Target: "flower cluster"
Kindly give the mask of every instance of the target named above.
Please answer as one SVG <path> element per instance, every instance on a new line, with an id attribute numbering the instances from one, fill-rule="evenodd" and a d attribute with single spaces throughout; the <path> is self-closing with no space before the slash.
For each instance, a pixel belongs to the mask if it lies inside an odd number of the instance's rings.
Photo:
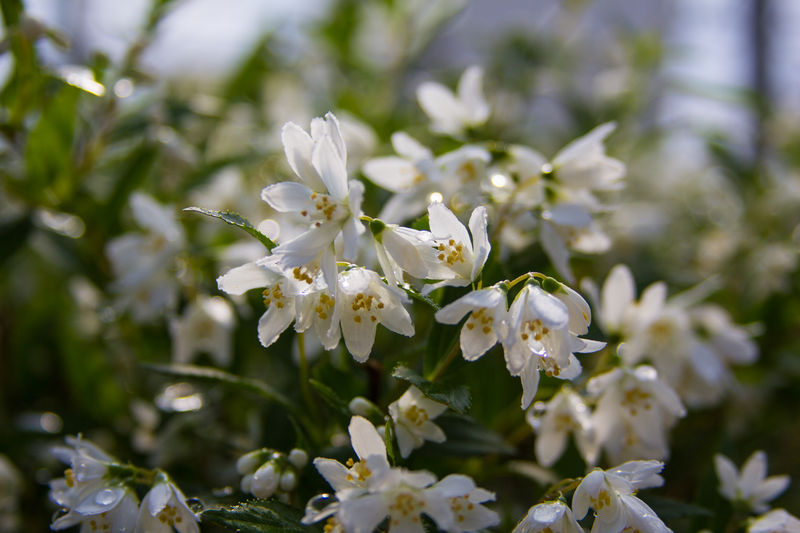
<path id="1" fill-rule="evenodd" d="M 241 490 L 245 493 L 251 493 L 258 498 L 263 499 L 269 498 L 274 494 L 285 496 L 296 488 L 300 471 L 304 468 L 308 461 L 308 455 L 304 450 L 294 449 L 287 455 L 277 451 L 265 448 L 247 453 L 238 460 L 236 465 L 238 473 L 244 476 L 241 482 Z"/>
<path id="2" fill-rule="evenodd" d="M 335 491 L 335 498 L 315 499 L 309 502 L 303 522 L 308 524 L 327 519 L 326 529 L 358 533 L 372 533 L 381 522 L 388 519 L 389 532 L 423 533 L 422 514 L 431 518 L 440 529 L 453 533 L 461 533 L 490 527 L 499 524 L 499 515 L 482 504 L 496 499 L 494 494 L 476 486 L 472 479 L 463 475 L 452 474 L 439 481 L 433 474 L 425 471 L 411 471 L 389 466 L 384 441 L 371 423 L 362 417 L 354 416 L 349 425 L 351 443 L 359 461 L 350 460 L 344 465 L 332 459 L 318 458 L 314 460 L 315 467 Z M 319 509 L 319 502 L 326 504 Z"/>
<path id="3" fill-rule="evenodd" d="M 79 436 L 66 438 L 67 445 L 55 448 L 52 453 L 61 461 L 70 465 L 63 477 L 50 482 L 50 498 L 63 509 L 50 527 L 56 531 L 81 523 L 81 531 L 92 532 L 118 531 L 123 532 L 168 532 L 174 529 L 182 533 L 199 532 L 198 524 L 199 518 L 187 505 L 186 498 L 180 490 L 163 471 L 149 473 L 151 487 L 140 503 L 133 487 L 134 480 L 140 472 L 130 465 L 124 465 L 91 442 Z"/>

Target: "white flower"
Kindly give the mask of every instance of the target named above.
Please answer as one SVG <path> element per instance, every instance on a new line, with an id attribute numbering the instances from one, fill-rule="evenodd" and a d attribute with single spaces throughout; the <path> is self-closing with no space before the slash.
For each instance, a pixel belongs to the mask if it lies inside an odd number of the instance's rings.
<path id="1" fill-rule="evenodd" d="M 767 469 L 767 457 L 763 451 L 756 451 L 747 459 L 740 473 L 730 459 L 721 454 L 714 455 L 715 470 L 720 481 L 719 491 L 722 496 L 732 502 L 744 502 L 754 513 L 763 513 L 769 509 L 767 502 L 775 498 L 787 489 L 791 478 L 787 475 L 783 475 L 766 477 Z"/>
<path id="2" fill-rule="evenodd" d="M 173 307 L 177 300 L 177 281 L 168 268 L 168 263 L 185 245 L 184 231 L 176 220 L 171 207 L 162 205 L 148 195 L 136 192 L 130 196 L 130 206 L 135 220 L 139 226 L 145 229 L 145 233 L 131 232 L 113 239 L 106 245 L 106 253 L 116 278 L 111 288 L 115 292 L 121 293 L 123 304 L 132 308 L 134 320 L 138 322 L 152 321 L 164 308 Z"/>
<path id="3" fill-rule="evenodd" d="M 536 411 L 532 409 L 527 411 L 526 419 L 536 432 L 535 450 L 537 461 L 544 467 L 549 468 L 560 458 L 566 447 L 568 433 L 572 433 L 579 451 L 581 455 L 588 464 L 592 465 L 596 463 L 599 450 L 594 442 L 591 421 L 591 412 L 581 396 L 565 387 L 554 396 L 547 404 L 544 415 L 538 417 Z"/>
<path id="4" fill-rule="evenodd" d="M 243 476 L 240 486 L 242 492 L 251 493 L 258 498 L 263 499 L 269 498 L 279 490 L 285 493 L 294 490 L 297 478 L 297 474 L 306 464 L 308 457 L 305 451 L 294 448 L 288 457 L 283 453 L 265 448 L 250 452 L 240 457 L 237 463 L 237 472 Z"/>
<path id="5" fill-rule="evenodd" d="M 390 285 L 395 286 L 403 281 L 402 272 L 407 272 L 412 276 L 419 279 L 445 277 L 450 275 L 449 269 L 437 260 L 438 253 L 434 237 L 430 232 L 420 231 L 391 224 L 387 225 L 379 220 L 373 220 L 370 224 L 370 228 L 373 232 L 378 260 Z"/>
<path id="6" fill-rule="evenodd" d="M 186 308 L 182 317 L 172 317 L 170 321 L 170 330 L 173 342 L 173 362 L 181 364 L 190 363 L 195 357 L 198 352 L 204 351 L 209 353 L 217 365 L 221 367 L 226 367 L 231 363 L 232 349 L 232 340 L 231 336 L 235 325 L 235 317 L 231 305 L 221 297 L 210 297 L 202 294 Z"/>
<path id="7" fill-rule="evenodd" d="M 414 328 L 410 316 L 402 305 L 410 301 L 403 292 L 386 285 L 377 273 L 363 268 L 354 268 L 340 274 L 331 330 L 335 330 L 340 324 L 346 347 L 356 360 L 363 363 L 368 358 L 374 343 L 377 326 L 381 322 L 387 329 L 405 336 L 414 336 Z"/>
<path id="8" fill-rule="evenodd" d="M 432 121 L 431 130 L 455 136 L 461 136 L 465 130 L 483 125 L 489 117 L 490 109 L 482 93 L 483 70 L 477 66 L 470 66 L 463 74 L 459 82 L 456 96 L 450 89 L 436 82 L 424 82 L 417 89 L 417 97 L 421 107 Z"/>
<path id="9" fill-rule="evenodd" d="M 570 283 L 574 283 L 574 277 L 569 263 L 570 249 L 589 254 L 606 252 L 610 247 L 611 241 L 595 224 L 589 211 L 586 207 L 573 203 L 561 203 L 550 207 L 543 211 L 540 236 L 543 249 L 558 272 L 562 276 Z"/>
<path id="10" fill-rule="evenodd" d="M 110 476 L 108 470 L 109 465 L 118 461 L 114 458 L 92 443 L 84 439 L 80 435 L 76 437 L 67 436 L 65 440 L 69 446 L 56 446 L 50 451 L 57 459 L 71 467 L 65 471 L 65 477 L 51 480 L 49 497 L 59 505 L 68 509 L 72 509 L 81 501 L 103 489 Z"/>
<path id="11" fill-rule="evenodd" d="M 302 267 L 319 260 L 325 250 L 329 250 L 336 236 L 342 232 L 344 247 L 343 257 L 350 261 L 355 260 L 358 235 L 365 230 L 359 220 L 364 190 L 363 184 L 354 180 L 348 182 L 346 169 L 347 157 L 344 141 L 340 131 L 338 122 L 331 112 L 323 118 L 315 118 L 311 124 L 311 136 L 298 126 L 290 122 L 283 126 L 282 139 L 289 164 L 303 183 L 283 182 L 268 186 L 262 192 L 262 199 L 279 212 L 296 212 L 309 220 L 313 225 L 309 231 L 291 240 L 282 243 L 272 252 L 279 257 L 280 267 L 287 268 Z M 334 281 L 327 276 L 332 272 L 324 272 L 328 285 L 332 286 Z"/>
<path id="12" fill-rule="evenodd" d="M 446 436 L 439 426 L 431 421 L 445 411 L 447 407 L 424 396 L 417 388 L 412 386 L 396 401 L 389 405 L 389 412 L 395 422 L 395 431 L 402 458 L 407 458 L 412 450 L 423 445 L 425 440 L 440 443 L 446 441 Z"/>
<path id="13" fill-rule="evenodd" d="M 800 533 L 800 520 L 783 509 L 775 509 L 760 516 L 750 521 L 747 528 L 747 533 Z"/>
<path id="14" fill-rule="evenodd" d="M 610 122 L 597 127 L 585 135 L 573 141 L 560 150 L 550 163 L 556 178 L 561 184 L 567 187 L 604 191 L 620 189 L 625 185 L 621 180 L 625 175 L 626 171 L 625 165 L 621 161 L 606 156 L 603 142 L 616 128 L 616 123 Z"/>
<path id="15" fill-rule="evenodd" d="M 675 391 L 659 380 L 658 374 L 653 367 L 642 365 L 635 369 L 617 368 L 588 380 L 587 390 L 590 395 L 599 396 L 592 418 L 597 443 L 606 451 L 612 461 L 617 462 L 626 459 L 663 459 L 669 454 L 664 430 L 674 424 L 676 417 L 684 417 L 686 412 Z"/>
<path id="16" fill-rule="evenodd" d="M 445 324 L 457 324 L 468 312 L 470 315 L 460 332 L 460 342 L 462 354 L 467 361 L 475 361 L 496 344 L 504 340 L 507 332 L 507 291 L 503 288 L 496 286 L 489 288 L 471 292 L 447 305 L 435 313 L 435 317 L 438 322 Z"/>
<path id="17" fill-rule="evenodd" d="M 544 532 L 557 533 L 583 533 L 583 530 L 577 522 L 572 512 L 569 507 L 560 501 L 550 501 L 532 506 L 524 518 L 517 525 L 511 533 L 540 533 Z"/>
<path id="18" fill-rule="evenodd" d="M 139 501 L 134 491 L 126 486 L 106 486 L 96 489 L 85 489 L 79 494 L 79 498 L 75 506 L 66 514 L 56 519 L 50 527 L 54 530 L 61 530 L 82 523 L 81 532 L 96 532 L 132 533 L 137 523 L 137 513 L 139 509 Z"/>
<path id="19" fill-rule="evenodd" d="M 523 388 L 522 408 L 527 409 L 538 390 L 539 370 L 543 369 L 549 376 L 571 380 L 580 374 L 581 366 L 574 354 L 594 352 L 604 347 L 605 343 L 578 338 L 577 333 L 570 330 L 574 328 L 585 334 L 589 318 L 584 310 L 589 307 L 584 302 L 578 305 L 573 298 L 583 299 L 576 293 L 564 293 L 560 297 L 547 292 L 530 280 L 518 294 L 509 311 L 508 318 L 508 332 L 503 344 L 507 368 L 512 375 L 521 377 Z"/>
<path id="20" fill-rule="evenodd" d="M 143 498 L 136 525 L 136 533 L 154 533 L 163 532 L 167 533 L 175 529 L 180 533 L 199 533 L 198 523 L 200 519 L 186 504 L 186 498 L 177 486 L 162 473 L 159 473 L 151 489 Z"/>
<path id="21" fill-rule="evenodd" d="M 495 498 L 492 493 L 476 487 L 472 479 L 461 475 L 451 475 L 434 485 L 437 477 L 426 471 L 415 472 L 389 467 L 384 443 L 374 426 L 365 419 L 356 416 L 351 419 L 350 429 L 351 442 L 360 460 L 355 463 L 348 460 L 349 469 L 335 460 L 321 458 L 315 459 L 314 465 L 335 490 L 337 500 L 320 510 L 309 504 L 302 522 L 308 525 L 328 517 L 332 530 L 343 530 L 349 533 L 371 533 L 388 516 L 391 533 L 423 533 L 421 514 L 425 513 L 434 520 L 439 528 L 454 533 L 459 533 L 496 525 L 500 517 L 480 504 Z"/>
<path id="22" fill-rule="evenodd" d="M 491 248 L 488 238 L 486 208 L 482 206 L 475 209 L 470 216 L 469 225 L 472 239 L 464 226 L 447 207 L 437 201 L 428 206 L 430 228 L 438 251 L 436 266 L 445 268 L 448 275 L 440 282 L 426 285 L 423 289 L 423 295 L 428 295 L 435 289 L 446 286 L 464 287 L 477 280 L 488 257 Z"/>
<path id="23" fill-rule="evenodd" d="M 595 521 L 592 529 L 592 533 L 619 533 L 629 526 L 643 533 L 665 533 L 670 531 L 651 509 L 643 502 L 633 495 L 637 490 L 662 485 L 664 480 L 658 475 L 664 464 L 657 461 L 632 461 L 605 471 L 596 468 L 584 478 L 574 493 L 572 506 L 577 519 L 582 519 L 592 507 L 595 511 Z"/>
<path id="24" fill-rule="evenodd" d="M 438 181 L 438 171 L 432 151 L 424 146 L 415 139 L 404 132 L 395 132 L 391 137 L 391 142 L 395 152 L 401 157 L 393 156 L 371 159 L 363 163 L 362 171 L 367 178 L 377 185 L 394 193 L 406 193 L 416 188 L 422 183 L 432 181 Z"/>

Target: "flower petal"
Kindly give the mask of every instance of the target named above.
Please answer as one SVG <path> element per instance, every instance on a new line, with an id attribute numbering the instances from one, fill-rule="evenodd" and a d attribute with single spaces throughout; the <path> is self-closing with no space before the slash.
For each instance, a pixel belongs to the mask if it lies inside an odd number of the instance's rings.
<path id="1" fill-rule="evenodd" d="M 280 308 L 275 304 L 271 305 L 269 309 L 263 314 L 258 323 L 258 334 L 259 340 L 264 347 L 268 347 L 275 342 L 282 332 L 286 330 L 295 318 L 295 303 L 294 298 L 288 298 L 285 302 L 284 307 Z"/>
<path id="2" fill-rule="evenodd" d="M 486 122 L 489 116 L 490 110 L 489 106 L 484 97 L 482 89 L 483 71 L 481 67 L 477 66 L 470 66 L 461 76 L 457 89 L 459 100 L 466 118 L 471 126 L 477 126 Z"/>
<path id="3" fill-rule="evenodd" d="M 491 247 L 488 237 L 487 228 L 487 222 L 488 216 L 485 206 L 481 206 L 472 211 L 469 223 L 469 228 L 472 234 L 473 240 L 473 263 L 471 279 L 475 280 L 481 271 L 488 257 Z"/>
<path id="4" fill-rule="evenodd" d="M 247 263 L 241 266 L 231 269 L 225 274 L 217 279 L 218 288 L 226 293 L 234 295 L 241 295 L 252 289 L 259 288 L 264 288 L 273 284 L 282 276 L 254 263 Z"/>
<path id="5" fill-rule="evenodd" d="M 435 131 L 456 135 L 460 134 L 463 129 L 463 113 L 462 108 L 452 91 L 437 82 L 424 82 L 418 86 L 416 93 L 420 106 L 432 122 L 431 129 Z"/>
<path id="6" fill-rule="evenodd" d="M 371 181 L 377 185 L 385 189 L 395 193 L 405 192 L 412 189 L 421 174 L 415 165 L 407 160 L 395 156 L 372 159 L 367 161 L 363 164 L 362 169 L 363 174 Z"/>
<path id="7" fill-rule="evenodd" d="M 618 264 L 612 268 L 603 285 L 601 295 L 601 316 L 607 332 L 620 332 L 625 315 L 635 298 L 635 283 L 630 270 L 626 265 Z"/>
<path id="8" fill-rule="evenodd" d="M 336 147 L 330 137 L 324 136 L 317 141 L 312 154 L 312 163 L 314 168 L 318 173 L 325 185 L 327 190 L 333 198 L 339 202 L 343 203 L 348 195 L 348 186 L 347 173 L 345 163 L 340 157 Z"/>
<path id="9" fill-rule="evenodd" d="M 283 127 L 281 137 L 287 159 L 291 167 L 297 175 L 314 191 L 321 192 L 325 191 L 325 185 L 314 168 L 311 163 L 313 149 L 315 145 L 314 141 L 311 136 L 300 127 L 291 122 L 287 122 Z"/>

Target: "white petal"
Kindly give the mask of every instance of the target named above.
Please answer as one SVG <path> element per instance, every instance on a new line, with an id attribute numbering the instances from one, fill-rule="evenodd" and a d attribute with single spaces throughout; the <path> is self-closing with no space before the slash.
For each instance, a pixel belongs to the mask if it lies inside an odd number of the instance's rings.
<path id="1" fill-rule="evenodd" d="M 323 224 L 320 226 L 314 227 L 294 238 L 281 244 L 277 247 L 273 249 L 273 255 L 280 256 L 279 263 L 283 268 L 290 268 L 299 267 L 311 262 L 328 246 L 332 244 L 340 229 L 339 225 L 331 224 Z"/>
<path id="2" fill-rule="evenodd" d="M 353 482 L 348 480 L 349 469 L 337 461 L 325 458 L 316 458 L 313 462 L 316 469 L 336 492 L 353 487 Z"/>
<path id="3" fill-rule="evenodd" d="M 543 431 L 536 437 L 535 446 L 536 458 L 541 466 L 548 468 L 554 464 L 563 453 L 566 446 L 566 432 L 560 431 L 554 431 Z"/>
<path id="4" fill-rule="evenodd" d="M 432 130 L 457 135 L 463 130 L 463 111 L 454 94 L 449 89 L 438 83 L 432 82 L 424 82 L 418 87 L 416 93 L 420 106 L 433 123 Z"/>
<path id="5" fill-rule="evenodd" d="M 567 327 L 569 320 L 569 313 L 565 305 L 557 298 L 538 287 L 534 286 L 529 287 L 528 307 L 535 317 L 542 320 L 545 325 L 553 329 L 558 329 Z"/>
<path id="6" fill-rule="evenodd" d="M 466 314 L 475 309 L 484 308 L 492 309 L 499 306 L 506 297 L 500 290 L 490 288 L 471 292 L 464 296 L 445 306 L 435 313 L 436 320 L 444 324 L 457 324 Z"/>
<path id="7" fill-rule="evenodd" d="M 291 167 L 298 176 L 314 191 L 321 192 L 325 191 L 325 186 L 318 174 L 311 164 L 312 151 L 315 144 L 311 137 L 301 128 L 294 123 L 288 122 L 283 127 L 281 137 L 287 159 Z"/>
<path id="8" fill-rule="evenodd" d="M 231 269 L 225 274 L 217 279 L 218 288 L 226 293 L 234 295 L 241 295 L 251 289 L 260 288 L 262 289 L 275 283 L 282 276 L 254 263 L 247 263 L 241 266 Z"/>
<path id="9" fill-rule="evenodd" d="M 575 284 L 575 279 L 569 264 L 569 252 L 561 238 L 548 222 L 543 221 L 541 227 L 541 231 L 540 235 L 542 247 L 556 270 L 568 283 Z"/>
<path id="10" fill-rule="evenodd" d="M 334 116 L 332 112 L 328 112 L 325 116 L 325 120 L 326 132 L 336 149 L 338 157 L 341 159 L 346 167 L 347 159 L 347 154 L 346 147 L 343 135 L 342 135 L 338 119 Z"/>
<path id="11" fill-rule="evenodd" d="M 302 184 L 294 182 L 281 182 L 267 187 L 262 190 L 261 198 L 275 210 L 281 212 L 300 212 L 306 210 L 313 209 L 313 204 L 310 198 L 313 193 L 309 188 Z"/>
<path id="12" fill-rule="evenodd" d="M 575 518 L 579 520 L 583 519 L 591 506 L 590 496 L 598 496 L 602 486 L 605 482 L 605 476 L 603 472 L 599 470 L 594 470 L 586 476 L 585 476 L 573 495 L 572 508 Z"/>
<path id="13" fill-rule="evenodd" d="M 383 499 L 383 495 L 379 494 L 375 494 L 352 500 L 345 501 L 340 504 L 339 511 L 337 516 L 348 533 L 372 533 L 380 523 L 388 514 L 387 506 Z"/>
<path id="14" fill-rule="evenodd" d="M 435 492 L 446 498 L 452 498 L 466 496 L 476 487 L 474 480 L 468 476 L 457 474 L 450 474 L 428 489 L 432 492 Z"/>
<path id="15" fill-rule="evenodd" d="M 619 332 L 622 327 L 622 322 L 627 311 L 635 299 L 635 284 L 631 272 L 627 266 L 620 264 L 612 268 L 602 287 L 601 300 L 601 311 L 603 322 L 608 332 Z"/>
<path id="16" fill-rule="evenodd" d="M 436 239 L 453 239 L 458 243 L 462 243 L 473 253 L 471 240 L 466 228 L 451 211 L 440 202 L 434 202 L 428 206 L 430 230 Z"/>
<path id="17" fill-rule="evenodd" d="M 656 282 L 647 287 L 643 292 L 640 298 L 639 303 L 636 309 L 637 321 L 642 324 L 648 324 L 653 320 L 662 312 L 666 300 L 667 290 L 667 285 L 663 282 Z"/>
<path id="18" fill-rule="evenodd" d="M 482 269 L 488 257 L 491 248 L 488 237 L 487 228 L 487 222 L 488 216 L 485 206 L 480 206 L 472 212 L 469 222 L 469 227 L 473 237 L 473 263 L 471 279 L 475 280 Z"/>
<path id="19" fill-rule="evenodd" d="M 411 189 L 415 184 L 417 179 L 421 175 L 416 166 L 412 163 L 402 158 L 393 156 L 368 160 L 363 164 L 362 169 L 363 174 L 375 184 L 385 189 L 395 193 L 405 192 Z"/>
<path id="20" fill-rule="evenodd" d="M 739 488 L 741 489 L 743 496 L 748 497 L 754 493 L 759 483 L 766 477 L 767 471 L 767 459 L 766 454 L 760 450 L 755 452 L 750 456 L 742 467 L 739 483 Z"/>
<path id="21" fill-rule="evenodd" d="M 345 162 L 341 159 L 333 142 L 328 136 L 323 136 L 315 145 L 312 154 L 312 163 L 325 185 L 327 190 L 334 199 L 340 202 L 344 202 L 348 194 L 348 183 Z"/>
<path id="22" fill-rule="evenodd" d="M 551 207 L 543 215 L 544 218 L 556 224 L 572 227 L 583 228 L 590 226 L 593 220 L 586 208 L 575 204 L 562 204 Z"/>
<path id="23" fill-rule="evenodd" d="M 400 448 L 401 457 L 408 458 L 415 446 L 415 439 L 413 434 L 403 425 L 399 424 L 395 426 L 395 432 L 399 448 Z"/>
<path id="24" fill-rule="evenodd" d="M 278 308 L 274 302 L 267 311 L 261 317 L 258 324 L 258 336 L 261 343 L 265 348 L 275 342 L 282 332 L 286 330 L 295 318 L 295 307 L 294 298 L 289 298 L 285 300 L 284 308 Z"/>
<path id="25" fill-rule="evenodd" d="M 172 208 L 162 205 L 149 195 L 139 192 L 135 192 L 131 196 L 129 201 L 133 215 L 138 225 L 156 234 L 165 235 L 173 234 L 176 236 L 183 233 L 182 228 L 175 217 Z"/>
<path id="26" fill-rule="evenodd" d="M 377 326 L 377 322 L 373 322 L 367 318 L 355 314 L 346 304 L 341 317 L 341 322 L 342 334 L 344 338 L 346 347 L 357 362 L 362 363 L 367 360 L 371 352 L 374 343 Z M 362 319 L 359 323 L 354 320 L 357 317 Z"/>
<path id="27" fill-rule="evenodd" d="M 775 498 L 787 489 L 791 480 L 790 476 L 786 475 L 780 475 L 778 476 L 772 476 L 759 483 L 753 495 L 755 500 L 769 501 Z"/>
<path id="28" fill-rule="evenodd" d="M 466 113 L 466 118 L 473 127 L 485 123 L 489 116 L 490 110 L 489 106 L 485 99 L 482 91 L 483 71 L 479 66 L 471 66 L 462 74 L 457 89 L 458 95 L 461 105 Z"/>
<path id="29" fill-rule="evenodd" d="M 528 408 L 533 400 L 538 390 L 539 378 L 538 358 L 532 356 L 523 369 L 520 376 L 521 378 L 523 388 L 522 409 L 524 410 Z"/>
<path id="30" fill-rule="evenodd" d="M 733 462 L 728 458 L 721 454 L 715 454 L 714 459 L 715 470 L 720 483 L 719 490 L 723 497 L 731 501 L 737 500 L 738 471 Z"/>
<path id="31" fill-rule="evenodd" d="M 414 242 L 408 239 L 415 239 L 418 245 L 425 246 L 411 234 L 404 232 L 396 231 L 391 228 L 387 228 L 382 234 L 382 240 L 384 245 L 394 261 L 399 265 L 402 270 L 419 279 L 425 279 L 428 274 L 428 268 Z"/>
<path id="32" fill-rule="evenodd" d="M 598 145 L 616 129 L 616 122 L 609 122 L 595 128 L 585 135 L 571 142 L 559 151 L 553 159 L 552 163 L 555 169 L 567 162 L 586 155 L 586 153 L 596 150 Z"/>
<path id="33" fill-rule="evenodd" d="M 424 160 L 433 159 L 433 154 L 430 149 L 424 146 L 411 136 L 401 131 L 392 134 L 391 139 L 392 146 L 397 154 L 413 162 Z"/>
<path id="34" fill-rule="evenodd" d="M 109 488 L 104 488 L 98 491 L 93 491 L 77 504 L 74 510 L 81 515 L 93 515 L 111 511 L 120 501 L 125 496 L 125 489 L 118 487 L 111 487 Z"/>
<path id="35" fill-rule="evenodd" d="M 341 230 L 343 239 L 343 245 L 344 249 L 341 256 L 347 261 L 353 262 L 356 258 L 359 233 L 359 227 L 362 223 L 353 217 L 349 217 L 343 225 Z"/>

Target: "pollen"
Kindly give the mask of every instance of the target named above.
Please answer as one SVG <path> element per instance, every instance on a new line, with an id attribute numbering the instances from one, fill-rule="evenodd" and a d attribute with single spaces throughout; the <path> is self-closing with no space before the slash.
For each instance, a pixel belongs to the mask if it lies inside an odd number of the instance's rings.
<path id="1" fill-rule="evenodd" d="M 356 313 L 353 319 L 354 322 L 359 324 L 368 317 L 370 321 L 374 323 L 378 321 L 377 313 L 377 309 L 384 309 L 384 304 L 379 301 L 379 297 L 371 294 L 358 293 L 354 298 L 350 306 L 352 310 Z"/>
<path id="2" fill-rule="evenodd" d="M 263 291 L 264 302 L 266 307 L 269 308 L 273 302 L 276 308 L 280 309 L 284 308 L 286 299 L 282 291 L 281 282 L 277 282 L 272 288 L 268 288 Z"/>
<path id="3" fill-rule="evenodd" d="M 483 334 L 488 335 L 494 330 L 493 326 L 494 318 L 488 314 L 489 309 L 485 308 L 479 308 L 471 313 L 466 325 L 466 326 L 471 332 L 477 325 L 483 333 Z"/>

